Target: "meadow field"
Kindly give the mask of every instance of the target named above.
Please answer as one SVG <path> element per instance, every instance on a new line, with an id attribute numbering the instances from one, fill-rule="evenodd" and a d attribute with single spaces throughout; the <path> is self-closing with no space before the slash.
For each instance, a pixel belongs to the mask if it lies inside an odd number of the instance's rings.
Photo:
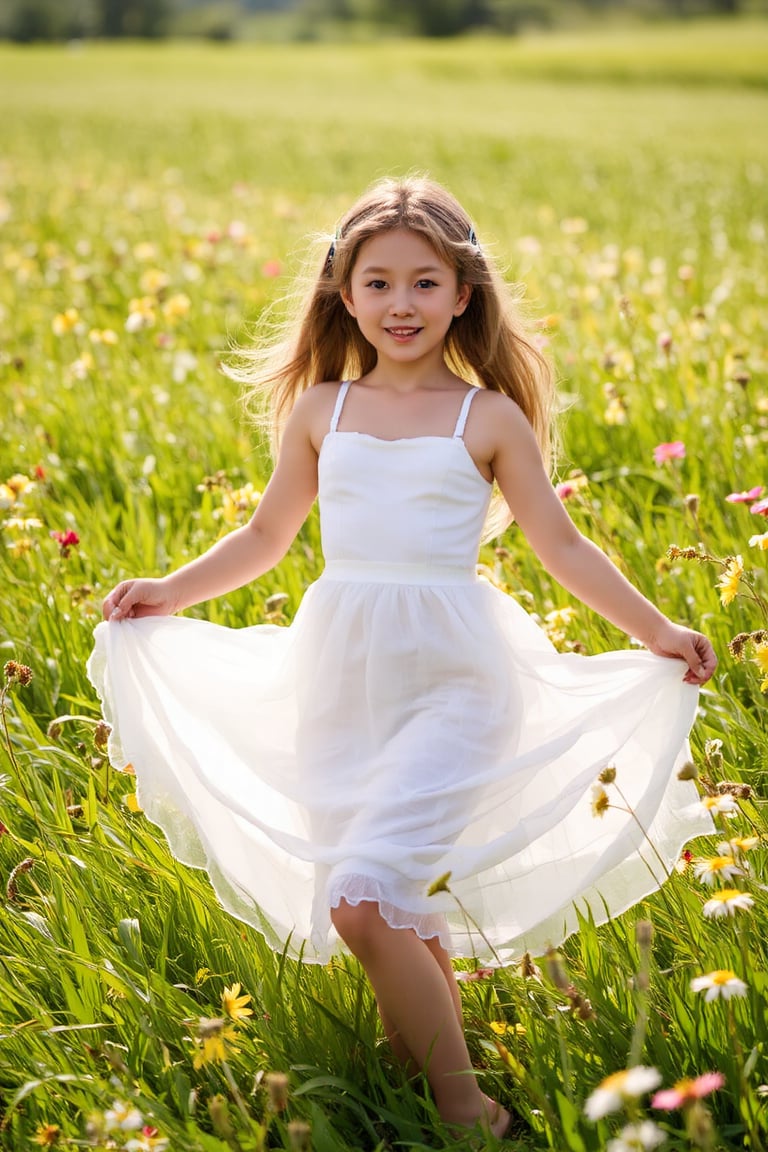
<path id="1" fill-rule="evenodd" d="M 164 573 L 248 518 L 269 471 L 268 451 L 241 416 L 236 385 L 220 371 L 233 345 L 247 343 L 263 310 L 280 304 L 309 250 L 323 251 L 344 208 L 377 176 L 419 170 L 447 184 L 472 212 L 480 242 L 497 254 L 509 279 L 525 285 L 529 318 L 560 379 L 562 441 L 554 480 L 575 520 L 668 615 L 708 632 L 721 662 L 702 694 L 689 769 L 718 833 L 689 845 L 662 890 L 600 930 L 587 920 L 556 954 L 501 968 L 465 967 L 462 986 L 470 1045 L 487 1087 L 517 1114 L 510 1148 L 585 1151 L 768 1148 L 768 739 L 768 336 L 768 22 L 745 21 L 525 39 L 335 45 L 96 44 L 0 50 L 0 570 L 2 574 L 0 729 L 0 1148 L 82 1147 L 203 1152 L 495 1146 L 444 1131 L 421 1081 L 406 1081 L 381 1040 L 372 995 L 354 962 L 302 966 L 270 951 L 257 932 L 227 916 L 215 903 L 205 875 L 179 865 L 137 804 L 134 778 L 109 766 L 104 723 L 84 670 L 102 597 L 123 575 Z M 560 649 L 592 653 L 630 642 L 554 584 L 513 529 L 481 552 L 482 572 L 535 614 Z M 314 513 L 283 563 L 253 586 L 190 612 L 230 626 L 289 621 L 323 561 Z M 621 805 L 620 780 L 583 801 Z"/>

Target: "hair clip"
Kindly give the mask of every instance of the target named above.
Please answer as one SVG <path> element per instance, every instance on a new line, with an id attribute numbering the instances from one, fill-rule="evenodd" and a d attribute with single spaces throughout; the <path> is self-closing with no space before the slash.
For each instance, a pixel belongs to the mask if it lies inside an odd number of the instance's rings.
<path id="1" fill-rule="evenodd" d="M 333 240 L 332 240 L 325 259 L 324 268 L 324 273 L 330 273 L 332 269 L 336 248 L 336 243 L 340 238 L 340 227 L 337 226 Z"/>

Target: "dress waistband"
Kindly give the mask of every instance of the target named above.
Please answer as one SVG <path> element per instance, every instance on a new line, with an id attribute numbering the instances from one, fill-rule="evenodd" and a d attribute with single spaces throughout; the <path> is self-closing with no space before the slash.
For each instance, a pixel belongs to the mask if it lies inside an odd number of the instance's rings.
<path id="1" fill-rule="evenodd" d="M 479 578 L 475 567 L 454 566 L 407 563 L 391 563 L 375 561 L 328 561 L 320 579 L 342 582 L 377 583 L 391 583 L 409 585 L 422 585 L 441 586 L 476 584 Z"/>

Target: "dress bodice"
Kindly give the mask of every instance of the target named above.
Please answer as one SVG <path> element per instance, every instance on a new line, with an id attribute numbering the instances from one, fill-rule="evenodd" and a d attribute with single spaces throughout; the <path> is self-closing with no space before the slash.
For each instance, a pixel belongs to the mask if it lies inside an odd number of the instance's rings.
<path id="1" fill-rule="evenodd" d="M 319 463 L 319 499 L 323 551 L 328 568 L 336 564 L 411 565 L 439 574 L 440 569 L 475 572 L 480 538 L 489 503 L 491 486 L 478 470 L 460 436 L 424 436 L 386 441 L 367 434 L 330 430 L 323 443 Z"/>

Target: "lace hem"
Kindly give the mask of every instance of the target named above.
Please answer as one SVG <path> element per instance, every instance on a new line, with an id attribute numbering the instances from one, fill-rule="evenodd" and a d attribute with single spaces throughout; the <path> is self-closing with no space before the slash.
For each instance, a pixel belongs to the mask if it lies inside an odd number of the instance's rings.
<path id="1" fill-rule="evenodd" d="M 328 891 L 328 901 L 330 908 L 337 908 L 342 899 L 352 906 L 356 906 L 364 902 L 372 902 L 378 904 L 381 915 L 389 926 L 396 929 L 412 929 L 422 939 L 438 938 L 441 946 L 452 953 L 452 940 L 446 917 L 440 913 L 419 913 L 402 908 L 392 902 L 388 897 L 384 885 L 379 881 L 365 875 L 344 875 L 333 881 Z"/>

